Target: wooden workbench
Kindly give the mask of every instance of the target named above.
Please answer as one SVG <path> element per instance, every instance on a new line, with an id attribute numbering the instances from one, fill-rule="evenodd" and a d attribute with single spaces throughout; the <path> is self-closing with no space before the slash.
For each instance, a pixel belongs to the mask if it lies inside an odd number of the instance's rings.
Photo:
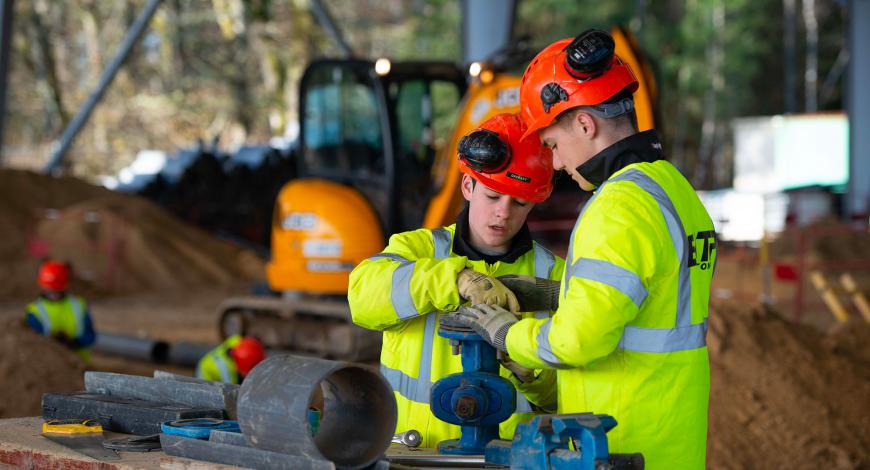
<path id="1" fill-rule="evenodd" d="M 41 436 L 41 427 L 44 420 L 40 417 L 0 419 L 0 468 L 52 469 L 75 470 L 152 470 L 156 469 L 173 470 L 227 470 L 240 468 L 182 458 L 167 456 L 161 451 L 139 453 L 131 452 L 119 452 L 120 460 L 100 461 L 78 453 Z M 124 437 L 127 435 L 107 432 L 106 438 Z"/>

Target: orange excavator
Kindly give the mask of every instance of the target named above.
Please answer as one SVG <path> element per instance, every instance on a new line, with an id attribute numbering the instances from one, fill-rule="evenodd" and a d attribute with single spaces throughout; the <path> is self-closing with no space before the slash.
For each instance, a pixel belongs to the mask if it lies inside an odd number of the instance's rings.
<path id="1" fill-rule="evenodd" d="M 378 358 L 381 334 L 353 326 L 346 298 L 349 273 L 359 262 L 381 250 L 391 234 L 421 227 L 432 228 L 453 223 L 461 207 L 460 176 L 454 151 L 461 137 L 495 114 L 519 111 L 519 86 L 522 72 L 535 51 L 512 51 L 496 54 L 491 62 L 471 64 L 467 73 L 451 62 L 391 62 L 386 59 L 368 61 L 355 59 L 317 60 L 308 66 L 300 82 L 299 178 L 286 183 L 277 198 L 272 221 L 271 258 L 266 270 L 269 287 L 280 295 L 229 298 L 219 306 L 221 336 L 241 334 L 258 336 L 267 346 L 336 359 L 361 361 Z M 635 70 L 641 85 L 634 99 L 641 131 L 653 127 L 654 79 L 629 35 L 618 27 L 612 31 L 618 55 Z"/>

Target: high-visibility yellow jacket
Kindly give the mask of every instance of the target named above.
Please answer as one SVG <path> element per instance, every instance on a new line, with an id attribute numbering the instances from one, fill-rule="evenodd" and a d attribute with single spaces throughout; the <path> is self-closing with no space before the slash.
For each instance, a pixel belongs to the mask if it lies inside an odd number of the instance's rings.
<path id="1" fill-rule="evenodd" d="M 220 345 L 210 351 L 204 356 L 200 360 L 197 365 L 196 372 L 196 377 L 207 380 L 233 384 L 239 384 L 240 380 L 236 362 L 229 354 L 229 350 L 237 345 L 243 337 L 237 335 L 233 335 L 228 338 Z"/>
<path id="2" fill-rule="evenodd" d="M 456 275 L 466 267 L 491 276 L 511 274 L 535 275 L 556 280 L 560 278 L 565 262 L 532 240 L 524 227 L 523 235 L 527 241 L 525 249 L 515 250 L 514 256 L 492 263 L 474 256 L 457 255 L 454 240 L 456 224 L 432 230 L 422 229 L 393 235 L 383 252 L 365 260 L 351 272 L 348 298 L 354 323 L 369 329 L 384 331 L 380 370 L 393 388 L 398 407 L 397 433 L 413 429 L 421 433 L 423 447 L 434 447 L 441 441 L 460 437 L 460 428 L 435 418 L 429 408 L 430 388 L 438 379 L 462 371 L 461 356 L 453 355 L 449 341 L 437 334 L 438 316 L 443 312 L 455 311 L 463 302 L 456 287 Z M 501 438 L 512 438 L 516 424 L 532 415 L 531 402 L 542 408 L 555 409 L 555 375 L 549 370 L 539 372 L 535 380 L 522 385 L 508 369 L 501 368 L 501 374 L 517 386 L 517 412 L 500 427 Z M 467 230 L 467 216 L 464 211 L 460 216 L 460 231 Z M 549 317 L 550 312 L 530 312 L 523 316 Z"/>
<path id="3" fill-rule="evenodd" d="M 62 335 L 67 338 L 67 344 L 86 362 L 90 362 L 90 346 L 96 341 L 96 335 L 88 308 L 87 303 L 79 297 L 72 295 L 67 295 L 57 301 L 41 297 L 27 306 L 27 321 L 36 332 L 45 336 L 57 336 Z"/>
<path id="4" fill-rule="evenodd" d="M 585 169 L 598 189 L 579 216 L 571 238 L 558 311 L 548 320 L 521 320 L 507 334 L 507 351 L 514 360 L 528 367 L 557 367 L 559 413 L 590 411 L 614 416 L 619 425 L 608 433 L 610 452 L 642 452 L 648 469 L 704 469 L 710 377 L 706 338 L 709 294 L 715 260 L 715 239 L 712 221 L 689 183 L 671 163 L 661 160 L 658 141 L 654 134 L 642 133 L 621 141 L 594 158 L 604 157 Z M 603 170 L 605 182 L 594 179 Z"/>

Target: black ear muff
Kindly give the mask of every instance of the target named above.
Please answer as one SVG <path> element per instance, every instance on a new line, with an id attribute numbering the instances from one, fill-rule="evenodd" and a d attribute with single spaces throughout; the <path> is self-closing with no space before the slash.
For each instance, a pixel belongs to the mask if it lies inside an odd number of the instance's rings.
<path id="1" fill-rule="evenodd" d="M 482 173 L 497 173 L 507 167 L 511 159 L 511 150 L 508 144 L 501 139 L 498 133 L 487 129 L 478 129 L 463 137 L 459 142 L 458 151 L 459 156 L 470 168 Z"/>
<path id="2" fill-rule="evenodd" d="M 598 76 L 608 69 L 614 55 L 615 43 L 612 37 L 605 31 L 594 29 L 585 31 L 576 37 L 566 48 L 565 67 L 569 74 L 580 80 L 587 80 Z"/>

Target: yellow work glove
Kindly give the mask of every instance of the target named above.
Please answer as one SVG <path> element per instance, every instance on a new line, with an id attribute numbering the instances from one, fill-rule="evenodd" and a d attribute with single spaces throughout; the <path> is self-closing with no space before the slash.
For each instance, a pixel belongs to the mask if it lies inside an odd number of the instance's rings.
<path id="1" fill-rule="evenodd" d="M 460 296 L 464 299 L 470 301 L 472 305 L 482 304 L 502 306 L 512 312 L 516 312 L 520 311 L 519 303 L 513 292 L 496 279 L 470 269 L 464 269 L 457 276 L 457 286 Z"/>
<path id="2" fill-rule="evenodd" d="M 498 351 L 497 356 L 498 360 L 502 366 L 511 371 L 518 380 L 523 383 L 527 383 L 536 379 L 534 369 L 529 369 L 513 361 L 506 352 Z"/>

